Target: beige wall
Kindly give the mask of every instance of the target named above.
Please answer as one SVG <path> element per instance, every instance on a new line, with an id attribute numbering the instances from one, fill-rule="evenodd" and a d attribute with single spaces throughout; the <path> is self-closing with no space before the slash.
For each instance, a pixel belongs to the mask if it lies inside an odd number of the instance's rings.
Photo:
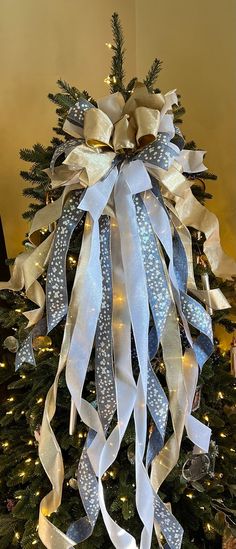
<path id="1" fill-rule="evenodd" d="M 138 72 L 142 77 L 155 56 L 159 56 L 165 63 L 159 81 L 163 92 L 177 87 L 187 111 L 183 128 L 187 138 L 195 139 L 199 147 L 208 150 L 207 165 L 219 175 L 218 182 L 207 184 L 208 190 L 214 192 L 214 198 L 209 207 L 218 214 L 221 222 L 222 239 L 226 250 L 235 255 L 236 203 L 235 177 L 236 169 L 235 149 L 236 133 L 235 101 L 236 85 L 235 57 L 236 51 L 235 25 L 236 19 L 236 0 L 183 0 L 164 2 L 153 0 L 93 0 L 89 2 L 75 0 L 1 0 L 0 37 L 1 79 L 0 105 L 1 143 L 0 183 L 1 213 L 6 236 L 8 255 L 13 255 L 18 252 L 27 227 L 21 219 L 21 214 L 28 202 L 20 196 L 24 184 L 17 173 L 26 166 L 19 159 L 18 152 L 21 147 L 29 147 L 37 141 L 47 145 L 51 136 L 51 128 L 55 121 L 54 107 L 47 99 L 47 92 L 56 90 L 55 82 L 60 76 L 81 88 L 85 87 L 95 96 L 101 96 L 108 92 L 103 80 L 109 71 L 110 53 L 105 46 L 105 42 L 111 40 L 110 17 L 114 10 L 119 11 L 126 37 L 127 61 L 127 78 Z"/>
<path id="2" fill-rule="evenodd" d="M 136 16 L 137 70 L 142 77 L 155 55 L 163 60 L 163 67 L 159 79 L 159 84 L 163 92 L 177 87 L 187 112 L 184 118 L 183 130 L 187 140 L 194 139 L 199 147 L 208 151 L 205 162 L 210 170 L 218 175 L 218 181 L 207 184 L 207 191 L 214 193 L 214 200 L 208 201 L 208 207 L 217 214 L 220 220 L 222 240 L 225 250 L 236 258 L 236 121 L 236 32 L 236 0 L 183 0 L 164 2 L 153 0 L 136 0 Z"/>
<path id="3" fill-rule="evenodd" d="M 26 208 L 28 201 L 21 196 L 21 191 L 25 185 L 19 176 L 19 169 L 25 169 L 26 164 L 19 160 L 18 150 L 23 147 L 31 147 L 36 141 L 47 145 L 52 135 L 51 127 L 55 124 L 55 106 L 47 100 L 48 91 L 56 91 L 56 80 L 61 77 L 81 89 L 88 89 L 91 94 L 97 97 L 108 94 L 108 86 L 102 81 L 109 73 L 111 53 L 104 44 L 111 40 L 110 18 L 113 11 L 119 9 L 126 37 L 127 55 L 127 77 L 131 77 L 136 70 L 135 47 L 135 0 L 122 0 L 118 2 L 110 0 L 28 0 L 0 0 L 0 55 L 1 77 L 0 100 L 0 148 L 1 159 L 0 168 L 0 213 L 2 217 L 9 257 L 20 252 L 20 245 L 28 226 L 21 218 L 21 214 Z"/>

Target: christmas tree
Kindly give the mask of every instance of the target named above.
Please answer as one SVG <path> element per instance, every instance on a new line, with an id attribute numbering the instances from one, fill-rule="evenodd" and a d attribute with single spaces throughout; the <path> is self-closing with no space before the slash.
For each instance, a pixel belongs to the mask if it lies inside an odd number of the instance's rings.
<path id="1" fill-rule="evenodd" d="M 20 547 L 24 549 L 45 547 L 38 535 L 39 504 L 52 488 L 43 468 L 50 469 L 54 458 L 58 469 L 62 466 L 57 454 L 49 455 L 52 448 L 50 441 L 43 439 L 42 418 L 46 398 L 53 432 L 61 448 L 65 470 L 62 495 L 60 485 L 62 474 L 56 477 L 53 497 L 46 502 L 54 512 L 43 512 L 54 526 L 54 542 L 46 538 L 47 547 L 58 549 L 64 546 L 60 532 L 64 532 L 82 548 L 128 547 L 128 545 L 113 545 L 101 514 L 96 506 L 91 505 L 92 491 L 86 500 L 87 486 L 97 488 L 96 479 L 87 452 L 96 437 L 93 429 L 76 415 L 64 369 L 60 375 L 55 415 L 48 393 L 54 382 L 69 318 L 62 306 L 67 296 L 72 300 L 78 267 L 83 260 L 81 253 L 95 223 L 80 208 L 87 186 L 96 184 L 97 180 L 90 182 L 89 164 L 85 173 L 72 156 L 70 175 L 66 164 L 61 163 L 61 154 L 68 160 L 76 149 L 84 145 L 78 107 L 86 106 L 87 111 L 99 110 L 98 130 L 103 120 L 104 102 L 97 103 L 88 93 L 59 80 L 60 93 L 48 95 L 57 107 L 58 123 L 51 144 L 47 147 L 37 144 L 30 150 L 21 150 L 21 159 L 32 164 L 30 169 L 21 173 L 24 180 L 30 184 L 23 193 L 35 200 L 24 215 L 25 219 L 33 221 L 33 229 L 25 241 L 24 261 L 38 250 L 44 250 L 48 271 L 41 266 L 40 256 L 33 261 L 38 275 L 29 270 L 24 291 L 20 278 L 14 290 L 1 290 L 0 299 L 1 344 L 0 382 L 2 396 L 0 469 L 1 489 L 0 539 L 2 548 Z M 158 494 L 164 503 L 168 521 L 178 519 L 184 530 L 182 546 L 186 549 L 221 547 L 223 534 L 229 537 L 224 542 L 230 544 L 235 533 L 235 512 L 233 506 L 235 467 L 234 428 L 236 415 L 233 353 L 223 352 L 219 343 L 215 338 L 215 350 L 201 346 L 207 358 L 196 385 L 196 378 L 188 394 L 190 407 L 185 413 L 200 420 L 213 431 L 209 450 L 200 452 L 201 439 L 194 453 L 187 424 L 177 462 L 163 478 Z M 88 146 L 98 148 L 102 161 L 97 156 L 93 170 L 100 169 L 101 181 L 117 167 L 143 161 L 153 142 L 160 148 L 153 151 L 164 156 L 168 147 L 169 160 L 178 161 L 178 155 L 183 146 L 181 185 L 191 184 L 191 200 L 198 200 L 199 208 L 211 197 L 206 191 L 205 180 L 217 178 L 202 165 L 202 155 L 193 141 L 185 143 L 177 125 L 181 123 L 185 109 L 166 93 L 165 125 L 152 136 L 151 119 L 157 129 L 159 114 L 163 107 L 163 97 L 155 83 L 161 68 L 161 62 L 156 58 L 141 86 L 135 77 L 125 86 L 124 81 L 124 47 L 122 31 L 118 16 L 114 13 L 112 20 L 114 44 L 107 44 L 113 53 L 111 71 L 106 81 L 117 98 L 116 110 L 136 99 L 140 117 L 132 118 L 133 106 L 120 120 L 123 124 L 110 147 L 110 139 L 100 142 L 92 124 L 92 135 L 87 135 Z M 212 258 L 208 232 L 196 220 L 187 219 L 183 212 L 187 202 L 181 203 L 181 192 L 174 198 L 174 188 L 165 187 L 165 172 L 170 173 L 172 164 L 164 166 L 160 157 L 158 187 L 152 170 L 156 160 L 149 151 L 149 172 L 161 208 L 159 213 L 171 220 L 176 257 L 168 256 L 168 247 L 158 234 L 159 277 L 170 275 L 172 296 L 176 278 L 181 287 L 181 276 L 188 274 L 193 310 L 197 311 L 202 299 L 207 310 L 205 320 L 211 315 L 213 322 L 233 333 L 235 326 L 228 316 L 227 304 L 217 288 L 225 289 L 230 296 L 234 284 L 229 280 L 223 282 L 219 277 L 228 278 L 235 266 L 222 254 L 221 264 Z M 150 403 L 148 414 L 148 444 L 138 463 L 135 442 L 138 420 L 131 417 L 121 438 L 119 451 L 105 469 L 101 477 L 106 496 L 106 509 L 127 536 L 140 540 L 143 524 L 148 530 L 148 518 L 142 515 L 143 507 L 135 498 L 137 483 L 142 495 L 142 463 L 149 472 L 151 465 L 168 444 L 176 427 L 169 414 L 165 413 L 164 434 Z M 97 412 L 108 440 L 114 445 L 112 437 L 120 416 L 115 412 L 113 375 L 108 372 L 105 381 L 100 370 L 104 356 L 99 342 L 104 336 L 104 327 L 110 314 L 111 286 L 111 266 L 104 251 L 110 248 L 108 227 L 110 223 L 114 248 L 116 221 L 114 203 L 109 200 L 99 221 L 103 283 L 102 294 L 107 300 L 104 305 L 107 315 L 98 326 L 83 389 L 83 401 L 90 404 L 90 414 Z M 166 410 L 166 398 L 174 387 L 167 383 L 169 356 L 164 341 L 159 346 L 155 305 L 150 300 L 149 353 L 153 383 L 161 401 L 159 412 Z M 68 237 L 64 245 L 67 291 L 63 285 L 53 289 L 51 282 L 53 275 L 64 266 L 55 263 L 56 235 L 64 234 L 63 215 L 70 219 Z M 188 366 L 194 358 L 190 343 L 205 335 L 195 320 L 188 329 L 185 320 L 187 309 L 179 322 L 179 341 Z M 120 344 L 128 353 L 122 315 L 124 299 L 118 268 L 112 278 L 117 293 L 113 299 L 113 311 L 123 338 Z M 129 325 L 126 331 L 131 344 L 133 380 L 129 388 L 130 394 L 138 382 L 140 363 L 136 321 L 132 318 L 132 333 Z M 178 537 L 176 542 L 156 519 L 151 546 L 180 547 L 181 532 L 173 521 Z M 148 203 L 145 210 L 136 193 L 131 205 L 136 211 L 143 254 L 145 250 L 145 240 L 149 226 L 147 222 Z M 60 216 L 50 217 L 50 223 L 43 215 L 40 226 L 34 223 L 36 212 L 52 211 L 56 204 L 61 204 Z M 109 361 L 115 352 L 108 337 L 105 341 Z M 139 147 L 132 148 L 133 131 L 139 130 Z M 93 291 L 91 274 L 89 270 L 88 290 L 96 297 L 97 287 Z M 47 296 L 47 331 L 44 313 L 44 291 Z M 138 104 L 140 92 L 143 100 L 143 91 L 147 105 Z M 151 249 L 151 261 L 157 269 L 156 258 Z M 147 280 L 149 270 L 147 266 L 150 255 L 145 255 Z M 105 383 L 107 387 L 105 404 L 102 391 Z M 189 249 L 187 270 L 184 252 Z M 112 106 L 109 111 L 111 118 L 116 115 Z M 175 129 L 168 142 L 170 127 Z M 149 132 L 141 132 L 146 123 Z M 118 261 L 113 251 L 113 262 Z M 83 322 L 89 325 L 89 316 Z"/>

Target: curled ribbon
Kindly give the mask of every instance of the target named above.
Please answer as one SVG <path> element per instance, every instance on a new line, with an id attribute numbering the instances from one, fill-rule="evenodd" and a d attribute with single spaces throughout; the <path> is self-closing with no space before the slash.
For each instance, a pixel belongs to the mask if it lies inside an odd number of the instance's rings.
<path id="1" fill-rule="evenodd" d="M 81 98 L 69 112 L 63 129 L 75 139 L 67 141 L 56 149 L 48 172 L 53 188 L 65 186 L 61 198 L 36 213 L 29 237 L 35 244 L 40 227 L 58 222 L 54 232 L 29 254 L 17 258 L 12 278 L 7 287 L 19 290 L 25 285 L 27 296 L 38 305 L 38 309 L 26 313 L 32 326 L 37 326 L 43 315 L 45 295 L 37 279 L 49 263 L 46 292 L 47 324 L 49 332 L 66 315 L 66 321 L 57 374 L 46 398 L 39 448 L 40 459 L 52 485 L 52 491 L 45 496 L 40 505 L 39 536 L 48 549 L 68 549 L 91 535 L 100 509 L 112 543 L 118 549 L 136 549 L 137 543 L 133 536 L 113 520 L 106 507 L 103 483 L 103 475 L 116 459 L 126 428 L 133 413 L 135 429 L 136 507 L 143 526 L 139 543 L 140 549 L 151 548 L 153 526 L 159 541 L 161 531 L 171 549 L 181 549 L 183 529 L 159 495 L 160 486 L 177 462 L 184 426 L 191 441 L 206 452 L 208 448 L 210 431 L 191 416 L 191 408 L 198 372 L 213 350 L 213 342 L 210 316 L 195 297 L 214 308 L 227 307 L 228 303 L 218 290 L 201 291 L 196 286 L 192 264 L 191 237 L 186 225 L 194 226 L 206 234 L 205 251 L 213 271 L 228 276 L 236 270 L 230 259 L 227 264 L 220 246 L 217 222 L 208 211 L 193 198 L 190 185 L 184 174 L 204 170 L 203 151 L 183 151 L 184 139 L 173 123 L 172 105 L 178 102 L 175 90 L 166 94 L 150 94 L 143 84 L 138 83 L 126 104 L 120 93 L 99 100 L 98 108 Z M 78 467 L 78 487 L 86 515 L 70 525 L 66 535 L 49 521 L 48 516 L 57 510 L 61 502 L 64 472 L 61 450 L 51 427 L 51 422 L 55 413 L 59 377 L 64 367 L 73 405 L 88 428 L 88 434 Z M 65 259 L 74 228 L 84 222 L 84 233 L 69 305 L 67 301 Z M 90 404 L 82 396 L 93 345 L 95 349 L 96 402 Z M 160 345 L 165 365 L 169 400 L 149 361 Z M 32 360 L 31 333 L 18 352 L 17 364 Z M 133 376 L 131 347 L 131 327 L 139 369 L 137 378 Z M 182 321 L 189 347 L 183 358 L 178 318 Z M 173 433 L 165 442 L 165 435 L 168 410 L 171 416 Z M 148 441 L 147 426 L 147 409 L 152 417 L 154 429 Z M 55 168 L 55 163 L 61 155 L 65 156 L 63 163 Z M 192 338 L 191 325 L 197 330 L 199 336 Z M 150 310 L 154 327 L 150 332 Z M 110 423 L 116 411 L 118 421 Z"/>

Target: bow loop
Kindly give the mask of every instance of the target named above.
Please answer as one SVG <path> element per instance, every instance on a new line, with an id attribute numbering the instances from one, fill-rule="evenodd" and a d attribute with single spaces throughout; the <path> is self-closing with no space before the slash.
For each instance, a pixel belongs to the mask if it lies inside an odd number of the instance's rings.
<path id="1" fill-rule="evenodd" d="M 135 111 L 135 118 L 137 126 L 137 131 L 136 138 L 138 146 L 142 148 L 156 140 L 160 123 L 160 114 L 159 110 L 150 108 L 143 106 L 138 106 Z"/>
<path id="2" fill-rule="evenodd" d="M 96 108 L 86 110 L 84 118 L 84 137 L 87 145 L 93 148 L 102 148 L 106 147 L 112 148 L 110 142 L 113 130 L 113 124 L 109 117 L 101 110 Z"/>
<path id="3" fill-rule="evenodd" d="M 126 114 L 115 124 L 113 138 L 113 146 L 115 151 L 121 151 L 125 149 L 135 149 L 136 143 L 136 126 L 133 119 L 130 119 L 129 115 Z"/>

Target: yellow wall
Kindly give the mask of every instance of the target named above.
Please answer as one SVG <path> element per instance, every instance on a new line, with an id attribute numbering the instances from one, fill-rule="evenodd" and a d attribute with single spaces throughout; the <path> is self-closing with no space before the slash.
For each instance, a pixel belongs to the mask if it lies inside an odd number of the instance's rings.
<path id="1" fill-rule="evenodd" d="M 136 16 L 137 70 L 142 77 L 155 55 L 164 61 L 159 80 L 159 84 L 163 92 L 176 87 L 182 98 L 182 102 L 187 111 L 184 119 L 183 130 L 188 140 L 194 139 L 199 147 L 208 151 L 205 162 L 209 169 L 218 175 L 218 181 L 207 184 L 207 191 L 214 193 L 214 199 L 208 202 L 208 207 L 218 215 L 221 226 L 222 241 L 225 251 L 236 257 L 236 120 L 236 33 L 236 0 L 181 0 L 165 2 L 154 0 L 136 0 Z"/>
<path id="2" fill-rule="evenodd" d="M 54 107 L 47 99 L 47 92 L 56 90 L 56 81 L 60 76 L 81 88 L 87 87 L 92 95 L 98 97 L 107 93 L 107 87 L 102 81 L 109 71 L 110 53 L 105 46 L 105 42 L 111 40 L 110 17 L 114 10 L 119 11 L 126 38 L 127 60 L 127 77 L 132 76 L 137 72 L 143 76 L 156 54 L 165 62 L 159 81 L 163 92 L 177 87 L 187 111 L 184 124 L 184 132 L 189 139 L 194 138 L 199 146 L 208 150 L 207 165 L 220 176 L 217 183 L 207 183 L 208 190 L 214 192 L 214 198 L 209 207 L 218 214 L 221 222 L 223 243 L 226 251 L 235 255 L 234 236 L 236 227 L 235 186 L 236 161 L 235 156 L 236 128 L 235 103 L 236 81 L 235 59 L 236 49 L 235 26 L 236 0 L 183 0 L 164 2 L 153 0 L 93 0 L 89 2 L 80 0 L 1 0 L 0 37 L 1 84 L 0 101 L 1 146 L 0 181 L 1 212 L 7 244 L 8 255 L 18 254 L 27 227 L 20 215 L 28 203 L 20 196 L 24 183 L 18 175 L 20 169 L 25 169 L 25 164 L 19 160 L 18 152 L 21 147 L 31 147 L 36 141 L 47 144 L 51 136 L 51 127 L 55 122 Z"/>

